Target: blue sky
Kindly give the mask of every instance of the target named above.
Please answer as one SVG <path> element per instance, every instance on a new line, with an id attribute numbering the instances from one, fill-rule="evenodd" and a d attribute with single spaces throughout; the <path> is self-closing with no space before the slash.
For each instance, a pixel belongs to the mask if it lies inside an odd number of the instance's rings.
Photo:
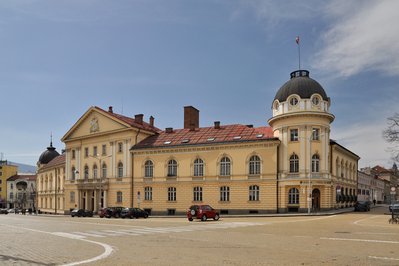
<path id="1" fill-rule="evenodd" d="M 204 0 L 144 0 L 130 1 L 72 0 L 64 1 L 0 1 L 0 85 L 1 96 L 0 151 L 6 160 L 34 165 L 42 151 L 49 145 L 51 132 L 54 146 L 60 151 L 64 146 L 60 139 L 89 107 L 95 105 L 105 109 L 113 105 L 114 111 L 129 116 L 143 112 L 146 122 L 151 114 L 155 117 L 155 125 L 162 129 L 166 127 L 183 128 L 183 106 L 192 105 L 200 110 L 200 126 L 208 126 L 218 119 L 223 124 L 241 123 L 264 127 L 271 116 L 271 104 L 277 91 L 289 78 L 290 72 L 298 68 L 298 58 L 295 38 L 298 34 L 301 39 L 301 66 L 323 86 L 332 101 L 331 112 L 337 117 L 332 125 L 331 137 L 360 156 L 359 167 L 379 165 L 390 167 L 392 162 L 388 144 L 382 139 L 382 131 L 386 126 L 386 118 L 399 111 L 399 17 L 396 13 L 399 8 L 399 1 L 310 1 Z"/>

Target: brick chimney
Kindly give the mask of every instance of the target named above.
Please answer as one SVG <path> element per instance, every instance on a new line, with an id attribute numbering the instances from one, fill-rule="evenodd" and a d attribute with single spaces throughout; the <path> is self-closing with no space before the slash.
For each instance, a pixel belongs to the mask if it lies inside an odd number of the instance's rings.
<path id="1" fill-rule="evenodd" d="M 199 127 L 199 110 L 195 108 L 192 106 L 185 106 L 184 109 L 184 129 L 200 128 Z"/>
<path id="2" fill-rule="evenodd" d="M 143 114 L 136 114 L 135 117 L 135 122 L 139 124 L 143 124 Z"/>
<path id="3" fill-rule="evenodd" d="M 220 121 L 215 121 L 214 124 L 214 128 L 216 129 L 220 129 Z"/>
<path id="4" fill-rule="evenodd" d="M 108 112 L 113 113 L 113 107 L 111 106 L 109 106 Z"/>
<path id="5" fill-rule="evenodd" d="M 152 126 L 153 128 L 154 124 L 154 117 L 152 116 L 150 116 L 149 121 L 150 126 Z"/>
<path id="6" fill-rule="evenodd" d="M 173 133 L 173 128 L 171 127 L 169 127 L 165 129 L 165 132 L 168 133 Z"/>

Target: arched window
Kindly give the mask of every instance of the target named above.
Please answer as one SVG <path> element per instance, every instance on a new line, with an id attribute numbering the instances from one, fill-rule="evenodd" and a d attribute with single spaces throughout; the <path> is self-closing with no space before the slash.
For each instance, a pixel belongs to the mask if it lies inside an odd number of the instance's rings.
<path id="1" fill-rule="evenodd" d="M 168 173 L 167 175 L 171 177 L 177 176 L 177 164 L 176 160 L 172 159 L 170 161 L 169 159 L 168 166 Z"/>
<path id="2" fill-rule="evenodd" d="M 231 172 L 231 162 L 229 158 L 227 157 L 223 157 L 220 161 L 220 175 L 223 176 L 230 176 Z"/>
<path id="3" fill-rule="evenodd" d="M 86 182 L 89 178 L 89 168 L 86 164 L 84 167 L 84 178 Z"/>
<path id="4" fill-rule="evenodd" d="M 204 174 L 204 164 L 202 159 L 198 158 L 194 160 L 194 176 L 203 176 Z"/>
<path id="5" fill-rule="evenodd" d="M 340 170 L 340 174 L 343 179 L 344 176 L 344 162 L 345 161 L 341 160 Z"/>
<path id="6" fill-rule="evenodd" d="M 230 201 L 230 188 L 227 186 L 224 186 L 220 187 L 220 201 Z"/>
<path id="7" fill-rule="evenodd" d="M 93 178 L 96 179 L 97 179 L 98 175 L 98 171 L 97 166 L 95 163 L 93 166 Z"/>
<path id="8" fill-rule="evenodd" d="M 249 164 L 249 175 L 259 175 L 260 173 L 260 161 L 261 163 L 259 156 L 255 155 L 254 155 L 250 157 Z"/>
<path id="9" fill-rule="evenodd" d="M 299 158 L 296 154 L 292 154 L 294 155 L 291 155 L 290 160 L 290 173 L 298 173 L 299 171 Z"/>
<path id="10" fill-rule="evenodd" d="M 153 177 L 153 162 L 151 160 L 147 160 L 144 165 L 144 171 L 145 169 L 144 176 L 147 177 Z"/>
<path id="11" fill-rule="evenodd" d="M 75 180 L 76 178 L 76 169 L 77 168 L 73 167 L 71 169 L 71 180 Z"/>
<path id="12" fill-rule="evenodd" d="M 288 204 L 299 204 L 299 190 L 296 188 L 292 188 L 289 190 L 288 197 Z"/>
<path id="13" fill-rule="evenodd" d="M 259 201 L 259 186 L 257 185 L 253 185 L 249 186 L 249 201 Z"/>
<path id="14" fill-rule="evenodd" d="M 123 176 L 123 164 L 124 163 L 120 162 L 118 164 L 118 173 L 117 177 L 120 178 L 124 177 Z"/>
<path id="15" fill-rule="evenodd" d="M 312 171 L 313 173 L 317 173 L 320 172 L 320 158 L 318 154 L 314 154 L 312 157 Z"/>
<path id="16" fill-rule="evenodd" d="M 104 162 L 102 165 L 102 176 L 99 178 L 106 178 L 107 176 L 107 166 Z"/>

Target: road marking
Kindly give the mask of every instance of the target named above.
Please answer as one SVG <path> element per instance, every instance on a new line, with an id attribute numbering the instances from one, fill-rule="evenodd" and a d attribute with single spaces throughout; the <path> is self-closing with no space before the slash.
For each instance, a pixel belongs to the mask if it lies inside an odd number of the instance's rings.
<path id="1" fill-rule="evenodd" d="M 80 240 L 85 238 L 84 236 L 80 236 L 80 235 L 73 234 L 62 232 L 55 232 L 51 234 L 53 234 L 53 235 L 69 238 L 74 239 L 78 239 Z"/>
<path id="2" fill-rule="evenodd" d="M 376 259 L 386 260 L 390 260 L 399 261 L 399 258 L 394 258 L 384 257 L 370 256 L 369 257 L 369 258 Z"/>
<path id="3" fill-rule="evenodd" d="M 222 229 L 242 227 L 256 226 L 263 225 L 263 223 L 239 222 L 230 222 L 232 223 L 210 224 L 205 224 L 195 225 L 191 224 L 187 226 L 167 227 L 143 227 L 135 226 L 131 229 L 107 230 L 99 230 L 95 231 L 93 230 L 85 232 L 79 232 L 67 233 L 66 232 L 64 236 L 61 232 L 56 232 L 57 235 L 73 238 L 75 235 L 77 239 L 88 237 L 99 237 L 110 236 L 133 235 L 138 236 L 148 234 L 165 234 L 173 232 L 175 233 L 186 232 L 209 230 Z"/>
<path id="4" fill-rule="evenodd" d="M 325 240 L 340 241 L 346 241 L 363 242 L 378 243 L 395 244 L 399 244 L 399 241 L 394 241 L 378 240 L 360 239 L 356 239 L 338 238 L 327 238 L 323 237 L 319 239 Z"/>

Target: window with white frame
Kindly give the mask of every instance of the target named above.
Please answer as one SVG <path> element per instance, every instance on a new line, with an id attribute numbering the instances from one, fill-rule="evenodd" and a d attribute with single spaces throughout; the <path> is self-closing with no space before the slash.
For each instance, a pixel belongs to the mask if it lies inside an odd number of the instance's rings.
<path id="1" fill-rule="evenodd" d="M 312 157 L 312 172 L 314 173 L 318 173 L 320 170 L 320 158 L 318 154 L 314 154 Z"/>
<path id="2" fill-rule="evenodd" d="M 75 202 L 75 192 L 73 191 L 71 192 L 70 193 L 70 202 L 73 203 Z"/>
<path id="3" fill-rule="evenodd" d="M 87 181 L 89 178 L 89 168 L 86 164 L 84 167 L 84 179 Z"/>
<path id="4" fill-rule="evenodd" d="M 176 187 L 168 187 L 168 201 L 176 201 Z"/>
<path id="5" fill-rule="evenodd" d="M 93 167 L 93 178 L 96 179 L 98 178 L 98 169 L 96 164 L 94 164 Z"/>
<path id="6" fill-rule="evenodd" d="M 120 178 L 124 177 L 123 176 L 123 163 L 121 162 L 118 163 L 118 169 L 117 167 L 118 171 L 117 170 L 118 174 L 117 177 Z"/>
<path id="7" fill-rule="evenodd" d="M 225 201 L 230 201 L 230 188 L 227 186 L 224 186 L 220 187 L 220 201 L 227 202 Z"/>
<path id="8" fill-rule="evenodd" d="M 292 188 L 289 190 L 288 197 L 288 204 L 299 204 L 299 190 L 296 188 Z"/>
<path id="9" fill-rule="evenodd" d="M 152 187 L 145 187 L 144 190 L 144 200 L 149 201 L 153 200 L 152 199 Z"/>
<path id="10" fill-rule="evenodd" d="M 290 141 L 298 141 L 299 137 L 298 133 L 298 129 L 290 129 Z"/>
<path id="11" fill-rule="evenodd" d="M 202 201 L 202 187 L 196 186 L 198 187 L 194 187 L 193 190 L 193 201 Z"/>
<path id="12" fill-rule="evenodd" d="M 249 201 L 259 201 L 259 186 L 257 185 L 253 185 L 249 186 Z"/>
<path id="13" fill-rule="evenodd" d="M 122 193 L 123 192 L 119 191 L 117 193 L 117 203 L 122 203 L 123 197 L 122 198 Z"/>
<path id="14" fill-rule="evenodd" d="M 299 171 L 299 157 L 295 154 L 294 154 L 290 156 L 290 173 L 298 173 Z"/>
<path id="15" fill-rule="evenodd" d="M 168 166 L 168 174 L 166 174 L 170 177 L 178 176 L 177 175 L 177 164 L 176 160 L 172 159 L 170 161 L 169 159 Z"/>
<path id="16" fill-rule="evenodd" d="M 250 157 L 249 164 L 249 175 L 259 175 L 260 173 L 260 161 L 261 163 L 259 156 L 255 155 L 254 155 Z"/>
<path id="17" fill-rule="evenodd" d="M 107 165 L 104 163 L 103 162 L 102 169 L 102 174 L 101 178 L 106 178 L 107 176 Z"/>
<path id="18" fill-rule="evenodd" d="M 89 148 L 87 147 L 85 147 L 84 152 L 84 156 L 87 157 L 89 156 Z"/>
<path id="19" fill-rule="evenodd" d="M 318 128 L 313 128 L 312 131 L 312 140 L 317 141 L 320 139 L 320 129 Z"/>
<path id="20" fill-rule="evenodd" d="M 153 162 L 151 160 L 147 160 L 145 163 L 144 168 L 144 176 L 147 177 L 153 177 Z"/>
<path id="21" fill-rule="evenodd" d="M 204 163 L 202 159 L 198 158 L 194 160 L 194 176 L 203 176 L 204 174 Z"/>
<path id="22" fill-rule="evenodd" d="M 98 146 L 94 146 L 93 149 L 93 156 L 98 156 L 97 147 Z"/>
<path id="23" fill-rule="evenodd" d="M 229 158 L 227 157 L 223 157 L 220 161 L 220 175 L 223 176 L 230 176 L 231 172 L 231 162 Z"/>
<path id="24" fill-rule="evenodd" d="M 102 147 L 102 154 L 103 156 L 107 154 L 106 149 L 106 144 L 103 144 Z"/>

